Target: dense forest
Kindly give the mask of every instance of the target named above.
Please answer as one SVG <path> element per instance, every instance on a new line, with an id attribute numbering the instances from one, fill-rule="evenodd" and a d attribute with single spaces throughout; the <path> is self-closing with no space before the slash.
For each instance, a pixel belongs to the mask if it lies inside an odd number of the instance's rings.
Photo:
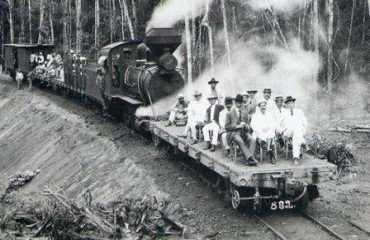
<path id="1" fill-rule="evenodd" d="M 347 83 L 353 74 L 366 81 L 369 71 L 370 23 L 369 0 L 270 0 L 187 0 L 97 0 L 93 1 L 67 0 L 0 0 L 1 43 L 46 43 L 55 44 L 61 53 L 72 49 L 92 59 L 96 59 L 98 51 L 102 46 L 118 41 L 144 38 L 146 30 L 152 27 L 176 27 L 183 35 L 183 45 L 177 54 L 189 82 L 201 77 L 215 75 L 227 78 L 235 78 L 234 73 L 239 74 L 239 78 L 247 79 L 249 84 L 258 84 L 252 81 L 264 82 L 268 78 L 280 79 L 286 82 L 285 88 L 291 86 L 290 75 L 306 83 L 309 77 L 312 81 L 312 91 L 319 95 L 328 92 L 339 91 L 340 83 Z M 236 90 L 240 85 L 231 83 Z M 240 76 L 240 71 L 249 73 Z M 229 70 L 220 72 L 220 68 Z M 293 66 L 286 70 L 286 65 Z"/>

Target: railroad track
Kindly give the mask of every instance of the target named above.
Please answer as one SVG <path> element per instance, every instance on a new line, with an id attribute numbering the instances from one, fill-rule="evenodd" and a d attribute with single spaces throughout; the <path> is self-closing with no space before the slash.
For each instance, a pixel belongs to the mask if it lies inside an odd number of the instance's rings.
<path id="1" fill-rule="evenodd" d="M 278 239 L 284 240 L 295 239 L 309 239 L 304 237 L 306 236 L 310 239 L 317 239 L 315 240 L 324 239 L 332 239 L 343 240 L 347 239 L 336 232 L 328 226 L 321 222 L 311 215 L 305 212 L 294 212 L 288 211 L 272 215 L 267 216 L 263 216 L 255 215 L 254 216 L 262 225 L 266 226 L 269 231 Z M 279 215 L 283 215 L 285 217 L 282 219 Z"/>

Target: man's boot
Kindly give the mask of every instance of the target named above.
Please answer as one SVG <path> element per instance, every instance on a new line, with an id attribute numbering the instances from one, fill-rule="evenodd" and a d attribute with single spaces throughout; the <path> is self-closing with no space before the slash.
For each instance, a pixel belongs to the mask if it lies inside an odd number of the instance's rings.
<path id="1" fill-rule="evenodd" d="M 205 146 L 204 150 L 207 150 L 212 148 L 212 146 L 210 141 L 206 141 L 206 148 Z"/>
<path id="2" fill-rule="evenodd" d="M 272 164 L 276 164 L 275 154 L 273 150 L 269 150 L 270 154 L 269 152 L 270 159 L 270 163 Z"/>
<path id="3" fill-rule="evenodd" d="M 213 152 L 216 150 L 216 146 L 214 145 L 212 145 L 210 151 Z"/>

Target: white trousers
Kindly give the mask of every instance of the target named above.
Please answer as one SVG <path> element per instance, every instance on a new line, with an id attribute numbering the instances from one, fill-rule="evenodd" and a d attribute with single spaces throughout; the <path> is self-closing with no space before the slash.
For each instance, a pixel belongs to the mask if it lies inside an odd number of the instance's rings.
<path id="1" fill-rule="evenodd" d="M 211 143 L 216 146 L 218 141 L 218 133 L 220 129 L 219 125 L 216 122 L 212 121 L 212 122 L 204 126 L 203 129 L 204 141 L 210 141 L 210 132 L 212 132 L 212 139 Z"/>
<path id="2" fill-rule="evenodd" d="M 187 123 L 184 130 L 183 135 L 187 135 L 187 133 L 190 129 L 191 133 L 192 139 L 196 140 L 197 139 L 196 134 L 196 125 L 203 123 L 203 121 L 195 120 L 188 119 Z"/>
<path id="3" fill-rule="evenodd" d="M 223 145 L 226 150 L 229 149 L 230 149 L 230 147 L 227 140 L 227 132 L 225 132 L 221 134 L 221 140 Z"/>
<path id="4" fill-rule="evenodd" d="M 283 134 L 285 137 L 292 138 L 293 157 L 294 158 L 299 158 L 301 149 L 301 145 L 305 143 L 305 141 L 304 137 L 306 133 L 306 129 L 302 127 L 293 127 L 286 129 Z"/>
<path id="5" fill-rule="evenodd" d="M 171 111 L 169 116 L 169 120 L 170 122 L 174 122 L 176 117 L 176 112 L 175 111 Z"/>

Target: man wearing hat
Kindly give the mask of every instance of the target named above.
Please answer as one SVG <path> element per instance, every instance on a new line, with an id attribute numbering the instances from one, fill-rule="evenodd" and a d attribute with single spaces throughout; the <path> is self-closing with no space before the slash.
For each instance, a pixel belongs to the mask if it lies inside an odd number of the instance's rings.
<path id="1" fill-rule="evenodd" d="M 294 164 L 297 165 L 299 157 L 301 153 L 300 151 L 302 144 L 305 144 L 305 140 L 304 137 L 306 133 L 306 129 L 308 125 L 307 120 L 302 110 L 295 108 L 295 103 L 296 99 L 290 96 L 288 96 L 285 102 L 287 110 L 283 116 L 282 124 L 283 128 L 282 132 L 284 137 L 292 138 L 293 156 L 294 160 Z"/>
<path id="2" fill-rule="evenodd" d="M 220 112 L 219 121 L 220 129 L 219 134 L 221 137 L 221 139 L 223 146 L 227 153 L 228 156 L 230 152 L 230 147 L 227 140 L 227 132 L 225 128 L 226 120 L 226 116 L 228 112 L 230 112 L 233 106 L 233 99 L 230 97 L 226 97 L 224 102 L 225 108 Z"/>
<path id="3" fill-rule="evenodd" d="M 170 117 L 169 115 L 169 120 L 166 126 L 170 126 L 174 124 L 176 119 L 185 119 L 187 118 L 187 114 L 189 102 L 185 100 L 185 96 L 182 94 L 178 94 L 177 99 L 177 101 L 171 106 Z"/>
<path id="4" fill-rule="evenodd" d="M 190 129 L 192 138 L 191 144 L 194 144 L 198 142 L 198 140 L 196 136 L 196 126 L 204 123 L 207 108 L 208 108 L 209 104 L 202 100 L 202 93 L 197 90 L 196 90 L 193 95 L 195 99 L 189 103 L 188 108 L 188 120 L 183 133 L 178 136 L 185 138 L 187 137 L 187 133 Z"/>
<path id="5" fill-rule="evenodd" d="M 246 160 L 248 165 L 253 166 L 257 165 L 257 160 L 253 157 L 255 149 L 256 144 L 254 139 L 246 132 L 250 130 L 249 124 L 250 120 L 248 113 L 242 108 L 243 99 L 242 95 L 238 94 L 235 99 L 235 108 L 228 112 L 226 116 L 225 128 L 227 132 L 227 138 L 228 142 L 235 142 L 239 147 L 242 151 Z M 243 138 L 250 142 L 250 147 L 248 148 Z"/>
<path id="6" fill-rule="evenodd" d="M 267 103 L 266 99 L 261 99 L 258 103 L 258 109 L 255 114 L 253 114 L 251 121 L 251 127 L 253 131 L 253 137 L 257 142 L 257 138 L 260 142 L 265 142 L 267 146 L 267 154 L 270 158 L 271 163 L 275 165 L 275 158 L 274 153 L 272 150 L 272 141 L 275 136 L 275 131 L 276 127 L 275 124 L 275 120 L 273 114 L 266 111 Z"/>
<path id="7" fill-rule="evenodd" d="M 256 90 L 248 90 L 247 92 L 249 96 L 248 111 L 247 109 L 248 113 L 249 114 L 253 114 L 255 111 L 257 104 L 255 97 L 255 96 L 258 91 Z"/>
<path id="8" fill-rule="evenodd" d="M 208 99 L 210 104 L 211 105 L 207 108 L 205 125 L 202 130 L 204 136 L 204 140 L 207 144 L 206 149 L 210 149 L 213 153 L 216 149 L 220 127 L 219 119 L 220 113 L 224 108 L 222 105 L 216 104 L 217 98 L 216 96 L 209 96 Z M 212 141 L 210 141 L 210 132 L 212 132 Z"/>
<path id="9" fill-rule="evenodd" d="M 250 102 L 249 99 L 249 95 L 247 91 L 246 91 L 241 94 L 243 97 L 243 107 L 242 105 L 243 109 L 245 109 L 247 111 L 248 111 Z"/>
<path id="10" fill-rule="evenodd" d="M 266 108 L 267 112 L 273 113 L 276 107 L 275 102 L 271 98 L 271 94 L 272 92 L 270 88 L 265 88 L 263 91 L 263 96 L 266 101 Z"/>
<path id="11" fill-rule="evenodd" d="M 217 98 L 217 104 L 220 104 L 220 106 L 223 102 L 224 95 L 223 94 L 217 87 L 217 84 L 220 82 L 213 78 L 207 83 L 210 85 L 210 89 L 206 92 L 206 96 L 216 96 Z"/>
<path id="12" fill-rule="evenodd" d="M 284 106 L 284 101 L 283 96 L 279 95 L 275 97 L 275 103 L 276 107 L 274 110 L 274 115 L 276 123 L 276 132 L 279 134 L 281 134 L 283 129 L 282 128 L 282 123 L 283 117 L 285 113 L 287 110 Z"/>

